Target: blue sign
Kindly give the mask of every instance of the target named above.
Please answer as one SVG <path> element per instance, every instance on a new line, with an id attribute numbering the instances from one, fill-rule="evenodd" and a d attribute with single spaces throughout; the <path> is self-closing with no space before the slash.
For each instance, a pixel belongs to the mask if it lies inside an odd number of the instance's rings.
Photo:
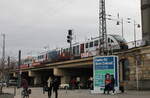
<path id="1" fill-rule="evenodd" d="M 119 89 L 119 82 L 118 67 L 118 57 L 116 56 L 100 56 L 98 57 L 94 57 L 93 60 L 93 71 L 94 87 L 94 91 L 97 92 L 102 93 L 104 89 L 105 85 L 105 75 L 108 74 L 113 75 L 115 80 L 115 85 L 116 89 Z"/>

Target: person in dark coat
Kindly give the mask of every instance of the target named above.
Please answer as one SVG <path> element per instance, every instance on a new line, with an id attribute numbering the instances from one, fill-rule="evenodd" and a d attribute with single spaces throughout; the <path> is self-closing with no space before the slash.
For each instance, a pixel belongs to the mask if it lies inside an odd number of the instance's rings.
<path id="1" fill-rule="evenodd" d="M 43 94 L 45 94 L 45 91 L 48 91 L 47 81 L 43 81 Z"/>
<path id="2" fill-rule="evenodd" d="M 53 81 L 52 82 L 52 86 L 53 90 L 55 93 L 55 98 L 58 98 L 58 91 L 60 83 L 58 79 L 59 78 L 54 77 Z"/>
<path id="3" fill-rule="evenodd" d="M 48 98 L 51 98 L 52 84 L 52 80 L 50 76 L 49 79 L 47 81 L 47 88 L 48 94 Z"/>
<path id="4" fill-rule="evenodd" d="M 23 90 L 27 91 L 28 89 L 28 82 L 25 78 L 23 79 L 22 79 L 21 83 L 21 87 L 23 87 Z"/>
<path id="5" fill-rule="evenodd" d="M 114 94 L 115 90 L 115 82 L 114 75 L 111 75 L 111 79 L 110 90 L 114 91 L 113 92 Z"/>
<path id="6" fill-rule="evenodd" d="M 52 89 L 55 94 L 55 98 L 58 98 L 58 91 L 60 83 L 60 82 L 57 77 L 53 76 L 51 82 L 50 80 L 50 84 L 48 85 L 50 85 L 48 93 L 48 98 L 51 98 L 51 95 Z"/>

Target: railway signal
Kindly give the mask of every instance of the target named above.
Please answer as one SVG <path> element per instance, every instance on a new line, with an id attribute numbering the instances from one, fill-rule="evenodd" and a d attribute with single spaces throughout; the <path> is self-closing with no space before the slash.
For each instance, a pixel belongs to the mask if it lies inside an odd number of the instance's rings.
<path id="1" fill-rule="evenodd" d="M 69 44 L 70 42 L 70 56 L 72 56 L 72 43 L 73 37 L 72 36 L 73 34 L 71 28 L 69 31 L 68 29 L 67 41 Z"/>
<path id="2" fill-rule="evenodd" d="M 68 30 L 67 41 L 69 43 L 73 42 L 72 41 L 72 30 Z"/>

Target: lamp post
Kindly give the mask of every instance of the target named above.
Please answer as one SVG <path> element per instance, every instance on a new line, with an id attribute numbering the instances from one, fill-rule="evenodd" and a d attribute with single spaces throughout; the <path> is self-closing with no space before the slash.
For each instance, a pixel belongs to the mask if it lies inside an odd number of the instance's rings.
<path id="1" fill-rule="evenodd" d="M 136 48 L 137 46 L 136 47 L 137 42 L 136 39 L 137 41 L 136 36 L 136 27 L 139 28 L 140 28 L 140 24 L 137 24 L 135 20 L 133 20 L 130 18 L 127 19 L 129 20 L 128 23 L 132 23 L 130 22 L 133 21 L 134 27 L 134 44 Z"/>
<path id="2" fill-rule="evenodd" d="M 122 37 L 124 37 L 124 21 L 122 17 L 120 20 L 121 21 L 117 21 L 117 25 L 120 25 L 121 22 L 122 25 L 122 29 L 121 27 L 122 33 Z"/>
<path id="3" fill-rule="evenodd" d="M 134 36 L 135 46 L 136 48 L 136 25 L 138 29 L 139 27 L 140 29 L 140 24 L 136 24 L 136 21 L 134 19 Z"/>
<path id="4" fill-rule="evenodd" d="M 113 20 L 117 22 L 116 25 L 120 25 L 121 22 L 121 36 L 124 37 L 124 18 L 122 17 L 120 18 L 118 13 L 118 18 L 112 19 L 114 18 L 109 18 L 113 15 L 107 15 L 110 17 L 106 19 L 111 20 Z"/>

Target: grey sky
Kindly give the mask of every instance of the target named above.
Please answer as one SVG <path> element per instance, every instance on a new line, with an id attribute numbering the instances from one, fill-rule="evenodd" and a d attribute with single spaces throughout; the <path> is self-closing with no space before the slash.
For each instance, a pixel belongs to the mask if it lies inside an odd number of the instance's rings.
<path id="1" fill-rule="evenodd" d="M 33 53 L 35 53 L 39 51 L 42 51 L 44 46 L 49 46 L 50 50 L 56 47 L 62 47 L 65 45 L 67 45 L 66 40 L 67 30 L 69 29 L 73 29 L 76 36 L 76 40 L 82 41 L 88 38 L 97 36 L 98 34 L 98 10 L 99 6 L 98 4 L 98 0 L 0 0 L 0 32 L 2 32 L 6 34 L 6 41 L 7 55 L 18 55 L 17 53 L 20 48 L 23 52 L 23 55 Z M 106 0 L 107 14 L 111 14 L 117 17 L 117 13 L 119 12 L 121 17 L 130 17 L 140 23 L 140 0 Z M 116 26 L 116 22 L 110 21 L 107 22 L 108 28 L 108 33 L 110 34 L 114 33 L 115 34 L 121 34 L 121 26 Z M 126 40 L 129 41 L 133 40 L 133 24 L 129 24 L 125 23 L 124 31 Z M 137 39 L 141 39 L 141 31 L 137 29 Z M 0 37 L 0 40 L 2 40 L 2 37 Z M 0 46 L 2 46 L 1 42 Z"/>

